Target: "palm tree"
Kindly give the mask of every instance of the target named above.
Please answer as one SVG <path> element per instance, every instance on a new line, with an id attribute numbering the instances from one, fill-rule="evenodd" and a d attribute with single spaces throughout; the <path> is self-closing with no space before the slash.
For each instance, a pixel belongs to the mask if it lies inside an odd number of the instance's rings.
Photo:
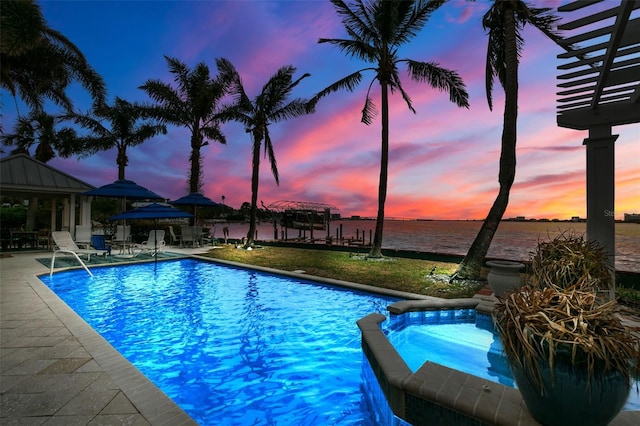
<path id="1" fill-rule="evenodd" d="M 433 12 L 443 4 L 445 0 L 418 1 L 382 0 L 371 1 L 356 0 L 350 5 L 341 0 L 331 0 L 340 16 L 350 38 L 346 39 L 320 39 L 319 43 L 331 43 L 348 55 L 374 64 L 373 67 L 361 69 L 338 81 L 317 94 L 311 101 L 311 106 L 326 94 L 342 89 L 353 91 L 362 79 L 362 71 L 373 71 L 375 75 L 369 86 L 362 114 L 362 122 L 369 126 L 377 112 L 370 95 L 372 85 L 376 79 L 381 87 L 381 119 L 382 123 L 381 140 L 381 153 L 377 219 L 373 244 L 369 256 L 374 258 L 381 257 L 385 204 L 387 192 L 389 146 L 389 92 L 399 91 L 411 111 L 415 113 L 411 99 L 402 87 L 397 64 L 406 63 L 410 77 L 415 81 L 428 83 L 433 87 L 449 93 L 450 100 L 459 106 L 468 108 L 468 96 L 464 83 L 456 72 L 443 68 L 433 62 L 423 62 L 398 57 L 398 49 L 413 38 L 423 27 Z"/>
<path id="2" fill-rule="evenodd" d="M 59 127 L 67 118 L 63 116 L 53 116 L 41 110 L 32 110 L 28 117 L 20 117 L 15 125 L 14 133 L 1 135 L 2 145 L 13 147 L 11 154 L 23 153 L 30 155 L 31 148 L 35 145 L 34 158 L 45 163 L 58 155 L 64 158 L 82 152 L 82 146 L 75 130 L 70 127 Z M 31 196 L 27 213 L 26 224 L 27 229 L 34 229 L 35 221 L 40 199 L 36 196 Z"/>
<path id="3" fill-rule="evenodd" d="M 76 80 L 89 91 L 96 104 L 104 102 L 106 91 L 104 81 L 87 62 L 83 54 L 72 42 L 59 32 L 48 27 L 39 5 L 32 0 L 3 0 L 0 10 L 0 27 L 2 27 L 2 37 L 0 41 L 0 87 L 9 91 L 14 98 L 19 97 L 32 109 L 42 109 L 44 99 L 48 98 L 68 111 L 72 110 L 72 102 L 65 93 L 65 89 L 72 81 Z"/>
<path id="4" fill-rule="evenodd" d="M 12 153 L 25 153 L 30 155 L 31 148 L 35 145 L 34 158 L 44 163 L 59 155 L 64 158 L 82 152 L 82 146 L 75 130 L 70 127 L 56 127 L 68 118 L 64 116 L 53 116 L 41 110 L 34 110 L 26 117 L 20 117 L 14 127 L 14 133 L 1 135 L 1 139 L 4 146 L 13 147 Z"/>
<path id="5" fill-rule="evenodd" d="M 218 103 L 226 94 L 226 86 L 218 79 L 212 79 L 207 65 L 201 61 L 192 71 L 183 63 L 177 59 L 165 56 L 170 72 L 175 75 L 176 90 L 170 85 L 159 80 L 148 80 L 141 88 L 158 104 L 147 109 L 150 115 L 169 124 L 187 127 L 191 132 L 191 147 L 190 162 L 191 166 L 188 179 L 189 193 L 200 192 L 202 183 L 201 149 L 213 140 L 226 145 L 226 139 L 220 129 L 220 122 L 216 116 L 218 109 Z"/>
<path id="6" fill-rule="evenodd" d="M 482 26 L 489 33 L 486 60 L 486 92 L 489 108 L 493 108 L 492 96 L 493 80 L 497 77 L 505 93 L 505 101 L 503 117 L 503 129 L 501 143 L 501 154 L 499 162 L 499 192 L 475 239 L 453 277 L 461 279 L 479 279 L 482 266 L 492 240 L 507 207 L 511 188 L 515 178 L 516 166 L 517 121 L 518 103 L 518 70 L 520 53 L 524 43 L 521 31 L 527 23 L 537 28 L 560 45 L 561 38 L 553 29 L 553 25 L 559 18 L 551 13 L 551 8 L 531 8 L 522 0 L 496 0 L 483 17 Z M 572 48 L 565 43 L 566 50 Z"/>
<path id="7" fill-rule="evenodd" d="M 89 130 L 91 135 L 83 138 L 83 156 L 92 155 L 99 151 L 105 151 L 115 147 L 117 148 L 116 162 L 118 167 L 118 180 L 125 179 L 125 168 L 128 164 L 127 148 L 136 146 L 161 133 L 166 135 L 166 125 L 148 121 L 139 122 L 144 118 L 145 109 L 141 105 L 116 97 L 113 106 L 105 105 L 95 108 L 93 116 L 85 115 L 74 115 L 76 123 Z M 104 125 L 102 119 L 109 122 L 108 128 Z"/>
<path id="8" fill-rule="evenodd" d="M 260 157 L 261 146 L 264 141 L 265 154 L 269 160 L 275 181 L 279 186 L 279 175 L 272 142 L 269 131 L 269 125 L 306 114 L 311 112 L 305 100 L 296 98 L 288 102 L 292 91 L 302 80 L 311 75 L 306 73 L 296 80 L 292 78 L 297 69 L 290 65 L 282 67 L 272 76 L 263 87 L 261 93 L 252 100 L 247 96 L 240 77 L 234 66 L 227 59 L 221 58 L 216 60 L 221 79 L 230 83 L 230 94 L 234 97 L 235 103 L 223 109 L 220 116 L 223 121 L 236 121 L 244 125 L 247 133 L 251 133 L 253 141 L 252 152 L 252 181 L 251 186 L 252 196 L 250 210 L 250 225 L 245 246 L 247 248 L 253 246 L 256 228 Z"/>

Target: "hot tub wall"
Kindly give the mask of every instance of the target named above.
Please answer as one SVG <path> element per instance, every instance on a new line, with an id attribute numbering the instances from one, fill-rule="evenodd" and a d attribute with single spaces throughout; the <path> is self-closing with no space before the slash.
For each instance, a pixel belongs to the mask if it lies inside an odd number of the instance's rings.
<path id="1" fill-rule="evenodd" d="M 522 425 L 537 425 L 524 408 L 519 392 L 513 389 L 429 362 L 425 363 L 416 373 L 412 372 L 382 331 L 379 324 L 386 319 L 384 315 L 372 314 L 357 322 L 362 334 L 362 348 L 392 411 L 398 417 L 414 425 L 430 424 L 447 425 L 486 425 L 495 424 L 512 425 L 515 419 L 520 419 Z M 526 422 L 528 416 L 530 421 Z"/>
<path id="2" fill-rule="evenodd" d="M 410 369 L 388 339 L 379 324 L 387 318 L 380 314 L 370 314 L 357 322 L 362 334 L 362 349 L 393 413 L 398 417 L 414 425 L 501 425 L 508 426 L 517 425 L 526 426 L 540 425 L 529 413 L 519 391 L 513 388 L 439 365 L 428 361 L 413 374 Z M 436 301 L 420 300 L 398 302 L 388 307 L 393 316 L 407 313 L 451 309 L 468 309 L 473 308 L 482 313 L 491 313 L 493 302 L 484 297 L 469 299 L 447 300 L 440 299 Z M 640 411 L 623 411 L 613 421 L 610 426 L 628 426 L 640 424 Z M 410 316 L 403 319 L 395 318 L 401 321 L 412 321 Z"/>

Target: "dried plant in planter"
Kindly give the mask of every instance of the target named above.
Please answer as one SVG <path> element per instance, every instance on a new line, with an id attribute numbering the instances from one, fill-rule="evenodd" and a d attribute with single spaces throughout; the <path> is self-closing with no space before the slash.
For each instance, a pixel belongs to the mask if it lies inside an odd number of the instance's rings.
<path id="1" fill-rule="evenodd" d="M 613 283 L 604 251 L 595 243 L 579 238 L 561 235 L 550 242 L 539 243 L 538 249 L 532 256 L 532 275 L 526 284 L 498 301 L 494 310 L 494 323 L 526 404 L 536 419 L 544 424 L 607 424 L 622 406 L 628 394 L 632 379 L 640 376 L 640 328 L 632 328 L 623 324 L 618 312 L 617 301 L 598 296 L 598 290 L 608 288 Z M 570 408 L 583 403 L 583 408 L 578 414 Z M 604 394 L 613 398 L 602 403 Z M 556 382 L 561 378 L 564 384 L 556 387 Z M 590 389 L 598 388 L 592 399 Z M 603 413 L 605 405 L 610 407 L 610 412 Z M 571 384 L 566 383 L 566 377 L 571 377 Z M 575 398 L 587 398 L 578 403 Z"/>
<path id="2" fill-rule="evenodd" d="M 608 292 L 612 284 L 612 271 L 608 264 L 606 251 L 595 241 L 589 241 L 580 236 L 564 233 L 547 242 L 538 242 L 537 251 L 531 255 L 531 272 L 530 281 L 531 285 L 539 287 L 554 286 L 563 289 L 577 285 L 585 285 L 594 287 L 600 292 Z"/>
<path id="3" fill-rule="evenodd" d="M 497 304 L 494 313 L 497 328 L 500 334 L 505 352 L 510 361 L 529 371 L 540 391 L 544 393 L 540 366 L 542 362 L 547 362 L 553 374 L 555 364 L 559 361 L 586 368 L 589 383 L 597 375 L 613 370 L 620 371 L 629 380 L 640 373 L 640 338 L 632 331 L 640 332 L 623 325 L 617 312 L 618 308 L 616 300 L 600 303 L 596 294 L 590 286 L 578 285 L 562 289 L 551 286 L 540 288 L 527 285 L 509 295 Z"/>

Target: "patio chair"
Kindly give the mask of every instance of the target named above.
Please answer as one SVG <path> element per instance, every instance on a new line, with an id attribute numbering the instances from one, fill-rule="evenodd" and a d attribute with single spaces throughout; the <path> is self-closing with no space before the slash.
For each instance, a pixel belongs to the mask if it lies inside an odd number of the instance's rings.
<path id="1" fill-rule="evenodd" d="M 203 231 L 203 227 L 201 226 L 193 226 L 193 231 L 194 245 L 199 246 L 203 245 L 202 244 Z"/>
<path id="2" fill-rule="evenodd" d="M 74 241 L 79 247 L 87 249 L 91 246 L 91 235 L 92 229 L 91 225 L 77 225 L 75 228 L 75 237 Z"/>
<path id="3" fill-rule="evenodd" d="M 169 228 L 170 244 L 173 245 L 180 245 L 181 237 L 181 235 L 176 235 L 172 226 L 167 227 Z"/>
<path id="4" fill-rule="evenodd" d="M 181 226 L 181 246 L 183 247 L 189 244 L 193 247 L 195 247 L 195 244 L 194 231 L 192 226 Z"/>
<path id="5" fill-rule="evenodd" d="M 51 249 L 51 245 L 50 230 L 47 228 L 42 228 L 38 230 L 37 239 L 38 247 L 42 246 L 42 247 L 47 249 Z"/>
<path id="6" fill-rule="evenodd" d="M 91 245 L 94 249 L 98 250 L 105 251 L 104 254 L 106 256 L 111 254 L 111 247 L 110 245 L 106 243 L 106 240 L 104 235 L 92 235 L 91 238 Z"/>
<path id="7" fill-rule="evenodd" d="M 130 225 L 117 225 L 115 234 L 112 242 L 114 246 L 118 246 L 120 249 L 120 254 L 131 251 L 129 246 L 131 227 Z"/>
<path id="8" fill-rule="evenodd" d="M 164 252 L 166 244 L 164 239 L 165 239 L 165 230 L 151 230 L 147 240 L 141 243 L 139 247 L 141 251 L 150 251 L 152 256 L 154 256 L 158 253 Z"/>

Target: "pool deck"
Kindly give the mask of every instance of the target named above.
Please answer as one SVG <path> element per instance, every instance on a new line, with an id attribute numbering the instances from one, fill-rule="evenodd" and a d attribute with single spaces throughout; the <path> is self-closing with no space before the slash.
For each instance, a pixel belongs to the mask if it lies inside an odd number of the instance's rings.
<path id="1" fill-rule="evenodd" d="M 48 256 L 51 252 L 14 252 L 8 257 L 0 257 L 0 425 L 88 425 L 92 424 L 125 425 L 196 425 L 195 421 L 134 367 L 94 330 L 38 279 L 38 275 L 48 273 L 49 269 L 35 259 Z M 180 249 L 171 246 L 168 251 L 182 253 L 186 255 L 205 253 L 208 249 Z M 615 425 L 637 424 L 638 417 L 627 419 L 616 418 Z"/>
<path id="2" fill-rule="evenodd" d="M 13 252 L 11 257 L 0 258 L 0 424 L 13 425 L 137 425 L 197 425 L 195 421 L 133 366 L 36 277 L 50 270 L 35 259 L 46 257 L 50 252 Z M 172 247 L 170 251 L 180 251 L 186 254 L 196 254 L 202 250 L 176 250 Z"/>

